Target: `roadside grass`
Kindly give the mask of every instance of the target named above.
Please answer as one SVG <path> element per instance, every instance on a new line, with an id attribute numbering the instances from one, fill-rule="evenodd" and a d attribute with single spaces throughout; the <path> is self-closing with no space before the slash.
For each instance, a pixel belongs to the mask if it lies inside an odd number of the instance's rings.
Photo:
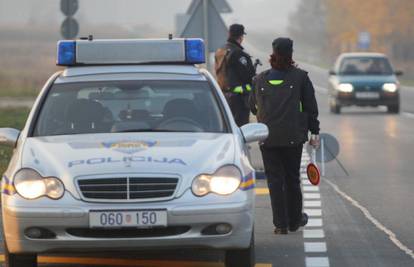
<path id="1" fill-rule="evenodd" d="M 7 108 L 5 109 L 0 109 L 0 127 L 15 128 L 20 130 L 23 129 L 25 123 L 30 110 L 26 108 Z M 0 145 L 0 174 L 3 174 L 7 167 L 13 150 L 14 149 L 9 147 Z"/>

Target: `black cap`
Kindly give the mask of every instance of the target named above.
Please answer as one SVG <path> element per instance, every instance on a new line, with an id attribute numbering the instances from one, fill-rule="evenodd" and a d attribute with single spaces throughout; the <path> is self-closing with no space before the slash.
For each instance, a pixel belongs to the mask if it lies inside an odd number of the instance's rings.
<path id="1" fill-rule="evenodd" d="M 284 55 L 287 55 L 292 54 L 293 50 L 293 41 L 289 38 L 278 38 L 274 40 L 272 44 L 273 48 L 274 51 Z"/>
<path id="2" fill-rule="evenodd" d="M 234 24 L 230 26 L 229 31 L 230 36 L 235 37 L 239 37 L 243 35 L 246 35 L 245 28 L 243 25 L 239 24 Z"/>

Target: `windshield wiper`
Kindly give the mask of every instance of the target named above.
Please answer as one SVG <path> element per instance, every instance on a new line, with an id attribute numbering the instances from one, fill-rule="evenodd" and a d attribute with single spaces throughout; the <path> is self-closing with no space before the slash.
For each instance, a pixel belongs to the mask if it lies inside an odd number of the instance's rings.
<path id="1" fill-rule="evenodd" d="M 113 132 L 116 133 L 132 133 L 137 132 L 135 133 L 144 132 L 192 132 L 190 131 L 181 131 L 177 130 L 161 129 L 126 129 L 128 130 L 124 130 Z"/>

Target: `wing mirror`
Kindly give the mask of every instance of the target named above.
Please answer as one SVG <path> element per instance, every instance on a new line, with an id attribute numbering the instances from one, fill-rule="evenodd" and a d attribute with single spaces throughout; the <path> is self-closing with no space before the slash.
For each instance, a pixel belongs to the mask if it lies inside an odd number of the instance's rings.
<path id="1" fill-rule="evenodd" d="M 404 72 L 400 70 L 396 70 L 398 71 L 395 71 L 395 75 L 397 76 L 401 76 L 405 73 Z"/>
<path id="2" fill-rule="evenodd" d="M 250 123 L 245 125 L 240 128 L 243 135 L 246 143 L 249 143 L 266 140 L 269 134 L 269 132 L 268 128 L 265 124 L 259 123 Z"/>
<path id="3" fill-rule="evenodd" d="M 20 131 L 16 129 L 10 128 L 0 128 L 0 145 L 4 145 L 8 146 L 13 147 L 15 146 L 17 141 L 20 134 Z"/>

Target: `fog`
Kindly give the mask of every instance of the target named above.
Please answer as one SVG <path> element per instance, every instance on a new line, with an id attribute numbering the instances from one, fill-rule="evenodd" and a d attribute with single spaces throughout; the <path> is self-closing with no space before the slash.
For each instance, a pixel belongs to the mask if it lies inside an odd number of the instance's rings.
<path id="1" fill-rule="evenodd" d="M 163 35 L 175 31 L 175 15 L 186 11 L 191 1 L 189 0 L 80 0 L 80 9 L 75 16 L 81 24 L 105 25 L 110 24 L 127 29 L 132 29 L 139 25 L 149 25 Z M 243 23 L 252 30 L 261 32 L 270 31 L 277 33 L 285 31 L 288 21 L 288 15 L 293 12 L 299 0 L 227 0 L 234 10 L 232 14 L 224 16 L 227 23 L 231 23 L 236 22 Z M 28 0 L 2 0 L 0 3 L 0 24 L 5 25 L 27 25 L 29 31 L 30 25 L 43 24 L 51 25 L 50 30 L 59 31 L 60 24 L 63 19 L 63 14 L 60 13 L 59 6 L 60 0 L 42 0 L 38 1 Z"/>

